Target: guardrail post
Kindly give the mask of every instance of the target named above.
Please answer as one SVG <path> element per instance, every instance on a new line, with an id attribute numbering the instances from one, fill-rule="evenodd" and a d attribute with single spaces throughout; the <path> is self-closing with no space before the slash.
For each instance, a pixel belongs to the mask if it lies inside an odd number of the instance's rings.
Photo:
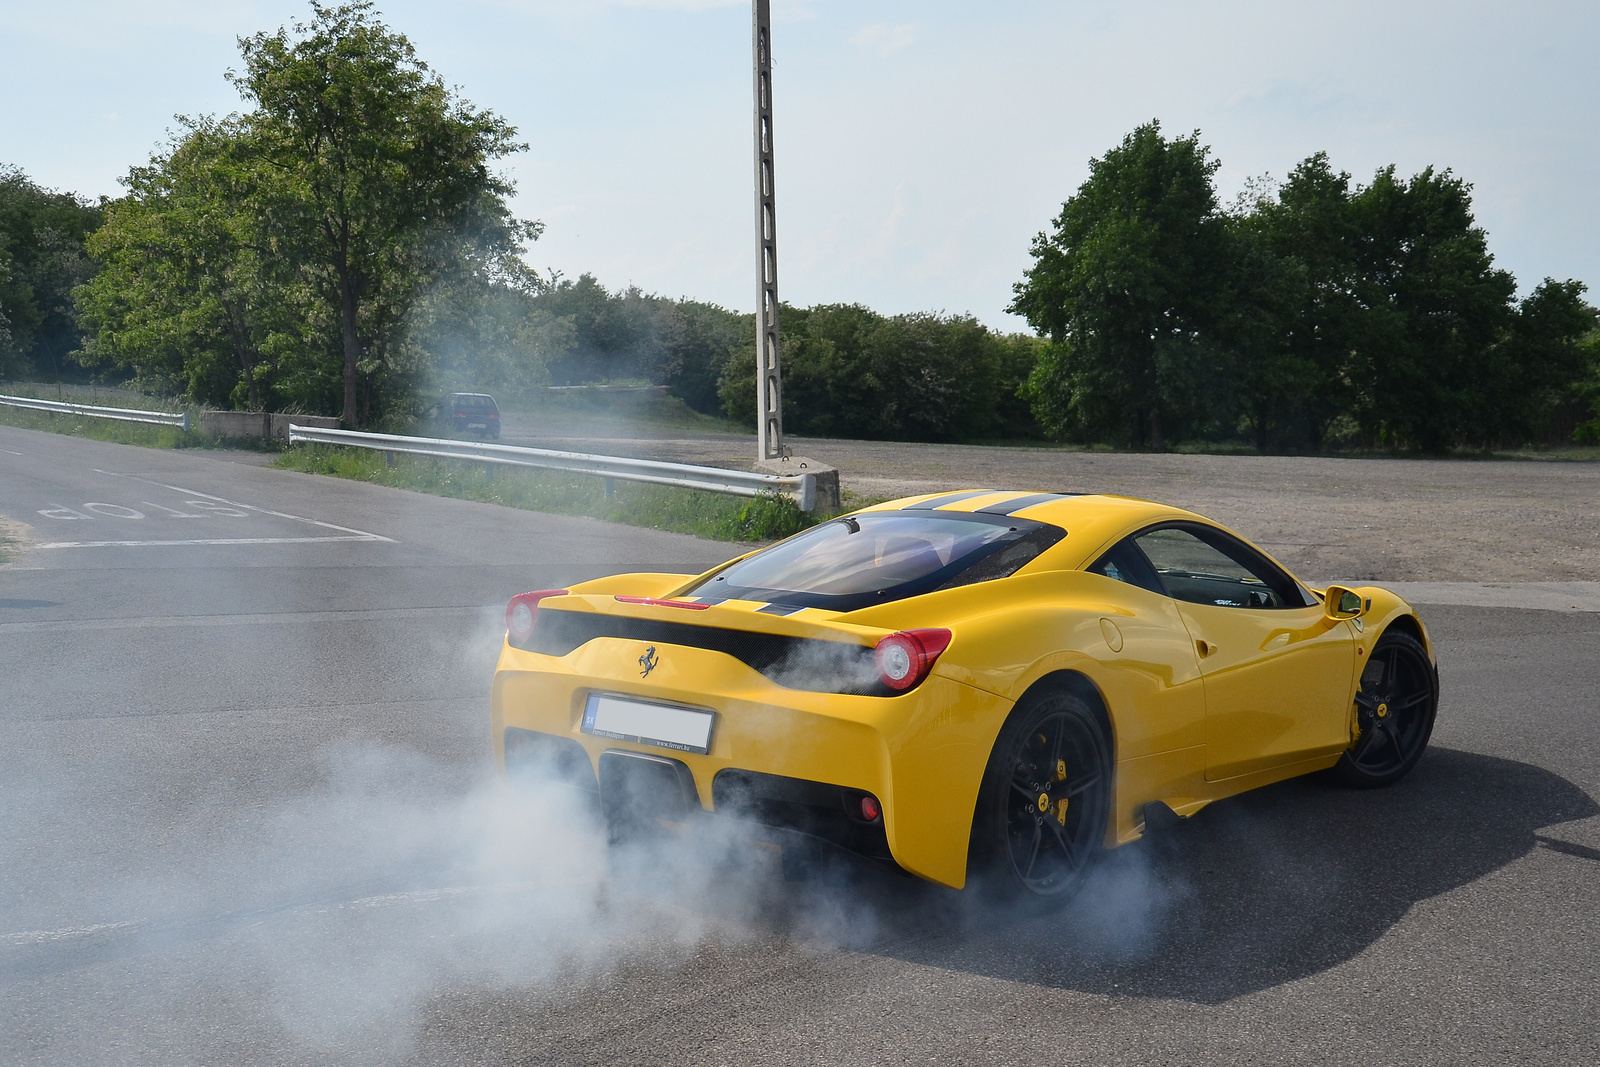
<path id="1" fill-rule="evenodd" d="M 615 485 L 613 477 L 604 477 L 604 498 L 609 499 L 613 498 Z"/>
<path id="2" fill-rule="evenodd" d="M 182 415 L 181 428 L 184 433 L 191 433 L 191 415 L 189 411 L 185 410 Z"/>
<path id="3" fill-rule="evenodd" d="M 386 451 L 385 454 L 386 466 L 391 469 L 396 467 L 397 464 L 396 455 L 393 451 Z"/>

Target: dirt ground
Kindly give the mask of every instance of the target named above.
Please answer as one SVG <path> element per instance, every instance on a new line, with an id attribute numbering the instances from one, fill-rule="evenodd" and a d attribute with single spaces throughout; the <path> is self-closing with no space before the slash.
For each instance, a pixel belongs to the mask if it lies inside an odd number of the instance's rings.
<path id="1" fill-rule="evenodd" d="M 838 467 L 845 492 L 859 501 L 962 488 L 1062 490 L 1127 494 L 1189 508 L 1232 527 L 1261 545 L 1301 576 L 1312 581 L 1508 582 L 1600 581 L 1600 463 L 1575 461 L 1352 458 L 1096 453 L 1047 448 L 916 444 L 789 438 L 792 452 Z M 596 416 L 542 414 L 535 417 L 506 412 L 503 442 L 574 451 L 629 455 L 732 467 L 748 467 L 755 445 L 751 436 L 607 420 Z"/>

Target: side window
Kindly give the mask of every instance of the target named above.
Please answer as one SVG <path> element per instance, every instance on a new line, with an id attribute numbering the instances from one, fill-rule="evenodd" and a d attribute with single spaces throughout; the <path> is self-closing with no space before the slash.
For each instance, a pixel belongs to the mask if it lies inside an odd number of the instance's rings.
<path id="1" fill-rule="evenodd" d="M 1092 572 L 1137 586 L 1162 595 L 1167 594 L 1150 563 L 1131 539 L 1125 539 L 1108 551 L 1087 569 Z"/>
<path id="2" fill-rule="evenodd" d="M 1157 573 L 1170 596 L 1195 603 L 1244 608 L 1283 608 L 1307 606 L 1308 601 L 1296 583 L 1285 573 L 1245 545 L 1215 530 L 1192 530 L 1180 527 L 1163 527 L 1140 534 L 1133 539 Z"/>

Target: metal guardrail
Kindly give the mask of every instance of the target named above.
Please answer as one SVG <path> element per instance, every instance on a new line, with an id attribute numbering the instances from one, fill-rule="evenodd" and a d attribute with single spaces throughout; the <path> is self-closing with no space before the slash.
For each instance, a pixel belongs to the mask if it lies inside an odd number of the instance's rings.
<path id="1" fill-rule="evenodd" d="M 397 453 L 472 460 L 476 462 L 565 471 L 622 480 L 683 487 L 749 497 L 775 492 L 792 498 L 803 512 L 814 511 L 817 505 L 816 474 L 780 476 L 662 461 L 583 454 L 516 446 L 305 427 L 290 424 L 288 442 L 333 444 Z"/>
<path id="2" fill-rule="evenodd" d="M 53 401 L 36 398 L 0 395 L 0 403 L 9 406 L 33 409 L 56 413 L 72 414 L 125 421 L 175 426 L 187 431 L 191 428 L 189 412 L 176 413 L 94 406 L 61 401 Z"/>

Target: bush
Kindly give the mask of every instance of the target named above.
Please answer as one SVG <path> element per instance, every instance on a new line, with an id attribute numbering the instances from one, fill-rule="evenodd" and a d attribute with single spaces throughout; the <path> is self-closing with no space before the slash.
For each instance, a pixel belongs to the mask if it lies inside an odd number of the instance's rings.
<path id="1" fill-rule="evenodd" d="M 1031 428 L 1032 421 L 1016 395 L 1040 349 L 1035 339 L 999 337 L 970 316 L 945 316 L 928 313 L 883 316 L 861 305 L 821 305 L 806 310 L 785 306 L 780 315 L 783 358 L 783 414 L 785 431 L 803 435 L 915 441 L 955 441 Z M 747 425 L 755 424 L 755 353 L 753 338 L 729 365 L 719 389 L 728 416 Z"/>

